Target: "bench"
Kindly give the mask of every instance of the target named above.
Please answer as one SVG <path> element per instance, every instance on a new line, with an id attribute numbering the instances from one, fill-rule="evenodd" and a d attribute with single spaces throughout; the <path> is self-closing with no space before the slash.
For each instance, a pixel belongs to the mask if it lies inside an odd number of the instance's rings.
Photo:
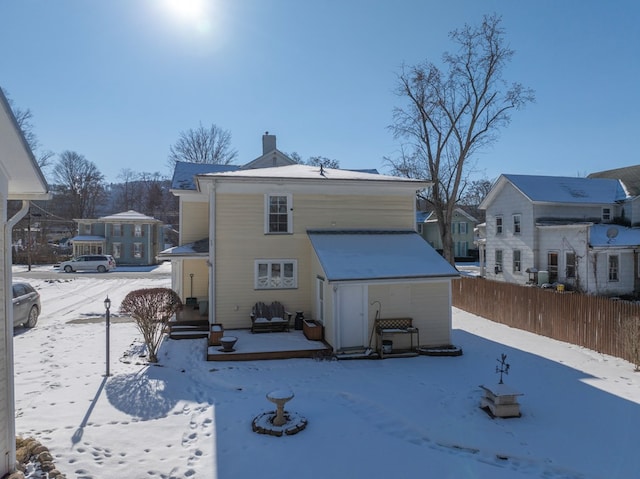
<path id="1" fill-rule="evenodd" d="M 251 333 L 262 332 L 289 332 L 292 313 L 286 311 L 282 304 L 277 301 L 268 306 L 262 302 L 255 303 L 250 316 L 251 320 Z"/>
<path id="2" fill-rule="evenodd" d="M 374 328 L 376 333 L 376 348 L 381 359 L 384 358 L 384 348 L 383 348 L 385 336 L 389 336 L 397 334 L 409 334 L 411 342 L 410 352 L 414 352 L 414 334 L 416 337 L 416 347 L 420 346 L 419 332 L 418 328 L 414 327 L 412 323 L 412 318 L 380 318 L 375 320 Z"/>

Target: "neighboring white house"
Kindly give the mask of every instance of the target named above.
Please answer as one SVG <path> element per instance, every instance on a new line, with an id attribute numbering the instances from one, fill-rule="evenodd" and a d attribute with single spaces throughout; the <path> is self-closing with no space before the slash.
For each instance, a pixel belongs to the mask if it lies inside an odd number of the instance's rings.
<path id="1" fill-rule="evenodd" d="M 486 249 L 480 255 L 486 259 L 485 277 L 492 279 L 523 284 L 562 283 L 573 289 L 600 295 L 632 295 L 637 293 L 639 280 L 638 253 L 640 249 L 640 229 L 627 225 L 638 224 L 640 217 L 638 198 L 630 195 L 624 183 L 616 178 L 582 178 L 524 175 L 501 175 L 481 205 L 486 211 L 485 238 L 479 237 L 476 242 Z"/>
<path id="2" fill-rule="evenodd" d="M 3 229 L 0 238 L 0 248 L 4 253 L 0 258 L 0 268 L 2 272 L 0 283 L 0 478 L 15 470 L 15 419 L 13 351 L 12 266 L 12 253 L 11 242 L 13 226 L 28 213 L 30 200 L 49 200 L 48 186 L 36 161 L 16 121 L 8 103 L 0 88 L 0 205 Z M 22 208 L 12 217 L 8 219 L 7 200 L 22 200 Z"/>

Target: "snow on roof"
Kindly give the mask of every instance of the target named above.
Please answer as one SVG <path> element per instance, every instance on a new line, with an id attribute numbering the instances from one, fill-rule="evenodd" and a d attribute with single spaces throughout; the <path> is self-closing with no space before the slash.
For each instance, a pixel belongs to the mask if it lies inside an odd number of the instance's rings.
<path id="1" fill-rule="evenodd" d="M 157 222 L 161 221 L 151 217 L 143 214 L 133 210 L 128 210 L 128 211 L 115 214 L 107 216 L 101 217 L 100 220 L 109 221 L 117 221 L 140 222 Z"/>
<path id="2" fill-rule="evenodd" d="M 169 259 L 172 257 L 181 256 L 183 257 L 208 255 L 209 251 L 209 242 L 208 237 L 194 242 L 169 248 L 162 251 L 158 254 L 158 257 L 164 259 Z"/>
<path id="3" fill-rule="evenodd" d="M 202 176 L 221 178 L 274 179 L 295 179 L 358 180 L 402 182 L 410 182 L 423 183 L 425 180 L 418 180 L 372 173 L 365 170 L 351 170 L 326 168 L 320 167 L 297 164 L 294 165 L 246 170 L 240 170 L 203 174 Z"/>
<path id="4" fill-rule="evenodd" d="M 623 200 L 627 197 L 626 193 L 620 181 L 615 179 L 599 178 L 560 177 L 552 176 L 520 175 L 506 174 L 502 176 L 509 181 L 532 201 L 539 202 L 598 204 L 609 204 Z"/>
<path id="5" fill-rule="evenodd" d="M 171 189 L 182 190 L 196 190 L 196 187 L 194 179 L 196 175 L 207 173 L 213 173 L 237 170 L 241 166 L 233 165 L 203 164 L 197 163 L 183 162 L 177 161 L 175 167 L 171 185 Z"/>
<path id="6" fill-rule="evenodd" d="M 316 254 L 329 281 L 343 281 L 397 279 L 412 279 L 442 277 L 459 277 L 458 271 L 451 265 L 414 231 L 309 231 L 308 235 Z"/>
<path id="7" fill-rule="evenodd" d="M 606 224 L 593 224 L 590 230 L 590 238 L 589 242 L 592 247 L 636 247 L 640 245 L 640 228 L 631 228 L 618 225 Z"/>

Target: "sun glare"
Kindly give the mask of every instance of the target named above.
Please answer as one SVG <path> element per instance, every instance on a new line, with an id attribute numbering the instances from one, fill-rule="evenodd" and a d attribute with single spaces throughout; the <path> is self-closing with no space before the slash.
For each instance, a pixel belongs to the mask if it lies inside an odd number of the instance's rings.
<path id="1" fill-rule="evenodd" d="M 207 14 L 207 10 L 208 4 L 207 0 L 165 0 L 166 7 L 170 14 L 173 15 L 182 20 L 190 22 L 197 22 L 202 20 Z"/>

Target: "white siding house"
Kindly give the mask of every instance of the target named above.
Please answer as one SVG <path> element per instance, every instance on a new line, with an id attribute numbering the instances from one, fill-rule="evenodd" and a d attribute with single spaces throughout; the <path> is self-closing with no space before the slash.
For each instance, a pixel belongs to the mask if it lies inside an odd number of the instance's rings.
<path id="1" fill-rule="evenodd" d="M 637 293 L 638 263 L 637 259 L 640 246 L 640 229 L 628 226 L 636 199 L 629 196 L 624 184 L 614 178 L 582 178 L 518 175 L 501 175 L 479 208 L 486 209 L 485 237 L 479 240 L 485 247 L 484 256 L 486 263 L 485 276 L 492 279 L 522 284 L 532 283 L 547 284 L 561 283 L 579 291 L 604 295 L 633 295 Z"/>
<path id="2" fill-rule="evenodd" d="M 3 228 L 0 237 L 0 250 L 4 251 L 0 259 L 0 269 L 2 273 L 0 281 L 0 478 L 14 470 L 16 461 L 15 452 L 15 413 L 13 375 L 13 332 L 12 285 L 11 231 L 14 225 L 28 213 L 30 200 L 38 200 L 49 199 L 48 186 L 4 96 L 0 88 L 0 212 Z M 8 219 L 7 200 L 22 200 L 22 208 L 12 217 Z"/>

